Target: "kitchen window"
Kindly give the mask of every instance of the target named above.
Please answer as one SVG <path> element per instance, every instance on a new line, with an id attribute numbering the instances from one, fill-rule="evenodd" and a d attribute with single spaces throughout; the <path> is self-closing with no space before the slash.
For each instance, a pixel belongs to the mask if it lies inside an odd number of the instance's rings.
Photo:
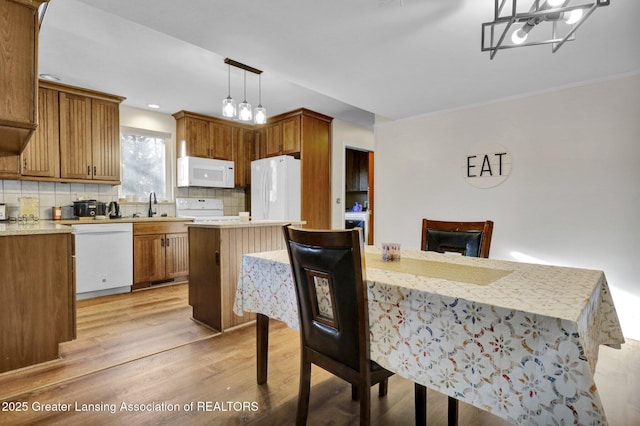
<path id="1" fill-rule="evenodd" d="M 152 192 L 156 192 L 158 200 L 173 200 L 172 181 L 171 175 L 172 169 L 168 159 L 172 157 L 170 148 L 171 134 L 142 129 L 121 126 L 122 175 L 122 182 L 121 197 L 125 198 L 129 196 L 138 197 L 146 197 Z"/>

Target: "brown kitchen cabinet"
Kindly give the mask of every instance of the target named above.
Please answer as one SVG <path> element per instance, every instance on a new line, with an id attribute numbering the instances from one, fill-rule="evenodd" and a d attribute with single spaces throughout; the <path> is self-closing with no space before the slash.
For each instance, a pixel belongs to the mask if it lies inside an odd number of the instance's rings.
<path id="1" fill-rule="evenodd" d="M 178 156 L 192 156 L 206 158 L 211 158 L 234 161 L 234 147 L 232 137 L 233 125 L 225 120 L 186 111 L 181 111 L 172 115 L 176 120 L 176 135 L 178 143 Z"/>
<path id="2" fill-rule="evenodd" d="M 59 107 L 58 94 L 57 90 L 40 87 L 38 93 L 39 125 L 37 129 L 23 151 L 20 158 L 21 172 L 22 176 L 26 176 L 56 178 L 60 177 Z"/>
<path id="3" fill-rule="evenodd" d="M 254 159 L 253 155 L 254 147 L 254 139 L 255 131 L 252 129 L 246 129 L 239 127 L 234 127 L 233 130 L 235 178 L 235 186 L 241 188 L 245 187 L 251 184 L 251 161 Z"/>
<path id="4" fill-rule="evenodd" d="M 39 27 L 38 8 L 44 1 L 37 0 L 25 1 L 0 0 L 0 91 L 2 99 L 0 103 L 0 156 L 11 155 L 20 155 L 38 125 L 37 116 L 37 90 L 38 84 L 37 77 L 38 37 Z"/>
<path id="5" fill-rule="evenodd" d="M 164 222 L 134 223 L 133 232 L 134 279 L 133 290 L 146 288 L 158 283 L 185 282 L 189 272 L 188 233 L 184 222 Z"/>
<path id="6" fill-rule="evenodd" d="M 87 180 L 116 184 L 120 182 L 120 165 L 119 104 L 124 98 L 83 89 L 73 89 L 59 92 L 60 154 L 61 161 L 60 168 L 60 178 Z"/>
<path id="7" fill-rule="evenodd" d="M 346 170 L 345 187 L 346 191 L 363 192 L 368 190 L 368 152 L 350 149 L 346 149 Z"/>
<path id="8" fill-rule="evenodd" d="M 292 155 L 297 157 L 300 153 L 301 139 L 301 117 L 298 116 L 286 118 L 271 124 L 267 124 L 263 129 L 264 139 L 261 146 L 261 158 L 282 155 Z"/>
<path id="9" fill-rule="evenodd" d="M 75 338 L 75 291 L 73 279 L 73 235 L 69 233 L 14 235 L 0 236 L 0 298 L 2 305 L 0 312 L 0 373 L 56 359 L 59 357 L 59 344 Z"/>
<path id="10" fill-rule="evenodd" d="M 19 179 L 20 175 L 20 155 L 8 155 L 6 156 L 0 156 L 0 177 L 8 179 Z"/>
<path id="11" fill-rule="evenodd" d="M 189 225 L 189 303 L 192 307 L 194 319 L 218 331 L 225 331 L 254 320 L 255 314 L 246 312 L 243 316 L 236 315 L 233 310 L 239 272 L 243 254 L 284 249 L 285 245 L 282 230 L 284 223 L 271 222 L 263 224 L 229 224 L 220 226 L 212 225 Z"/>

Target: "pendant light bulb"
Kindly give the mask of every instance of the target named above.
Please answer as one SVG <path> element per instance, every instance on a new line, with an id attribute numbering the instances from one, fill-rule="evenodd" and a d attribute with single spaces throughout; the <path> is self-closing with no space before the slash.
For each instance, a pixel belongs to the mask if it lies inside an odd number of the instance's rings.
<path id="1" fill-rule="evenodd" d="M 578 22 L 582 18 L 583 14 L 583 9 L 575 9 L 570 12 L 564 14 L 565 16 L 565 22 L 570 25 L 572 25 Z"/>
<path id="2" fill-rule="evenodd" d="M 240 121 L 251 121 L 253 117 L 251 104 L 248 103 L 246 99 L 246 69 L 244 72 L 244 98 L 243 102 L 239 104 L 239 108 L 238 117 Z"/>
<path id="3" fill-rule="evenodd" d="M 263 107 L 261 103 L 261 74 L 259 74 L 259 103 L 255 110 L 255 112 L 254 117 L 255 115 L 254 122 L 257 124 L 265 124 L 267 119 L 266 110 L 267 109 Z"/>
<path id="4" fill-rule="evenodd" d="M 228 94 L 227 98 L 223 99 L 222 104 L 222 114 L 224 117 L 233 118 L 236 116 L 236 101 L 231 98 L 230 93 L 230 64 L 228 67 Z"/>

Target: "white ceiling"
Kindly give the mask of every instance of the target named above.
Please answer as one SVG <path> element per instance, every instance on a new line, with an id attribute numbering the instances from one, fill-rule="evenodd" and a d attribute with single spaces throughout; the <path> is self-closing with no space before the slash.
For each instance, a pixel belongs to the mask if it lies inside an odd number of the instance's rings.
<path id="1" fill-rule="evenodd" d="M 51 0 L 40 33 L 40 73 L 55 74 L 66 83 L 127 97 L 125 105 L 146 109 L 149 102 L 161 105 L 160 111 L 170 114 L 183 109 L 219 117 L 222 99 L 227 96 L 227 67 L 222 60 L 228 57 L 264 71 L 262 75 L 262 102 L 271 116 L 304 106 L 362 127 L 372 128 L 375 114 L 394 120 L 534 93 L 640 71 L 640 0 L 611 0 L 611 5 L 597 9 L 578 31 L 575 41 L 568 42 L 555 54 L 548 45 L 499 51 L 494 60 L 480 50 L 481 23 L 493 20 L 493 0 L 174 0 Z M 231 95 L 238 103 L 243 100 L 243 71 L 231 68 Z M 247 72 L 247 100 L 255 106 L 258 102 L 258 76 Z"/>

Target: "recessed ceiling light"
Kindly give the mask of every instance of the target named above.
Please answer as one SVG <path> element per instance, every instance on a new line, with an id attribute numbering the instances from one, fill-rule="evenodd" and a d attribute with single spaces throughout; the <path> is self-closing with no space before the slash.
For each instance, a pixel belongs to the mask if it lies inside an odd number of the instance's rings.
<path id="1" fill-rule="evenodd" d="M 155 104 L 148 104 L 147 106 L 150 108 L 155 109 L 159 109 L 160 107 L 159 105 Z"/>
<path id="2" fill-rule="evenodd" d="M 53 81 L 59 81 L 62 80 L 58 77 L 54 75 L 50 74 L 40 74 L 39 77 L 44 80 Z"/>

